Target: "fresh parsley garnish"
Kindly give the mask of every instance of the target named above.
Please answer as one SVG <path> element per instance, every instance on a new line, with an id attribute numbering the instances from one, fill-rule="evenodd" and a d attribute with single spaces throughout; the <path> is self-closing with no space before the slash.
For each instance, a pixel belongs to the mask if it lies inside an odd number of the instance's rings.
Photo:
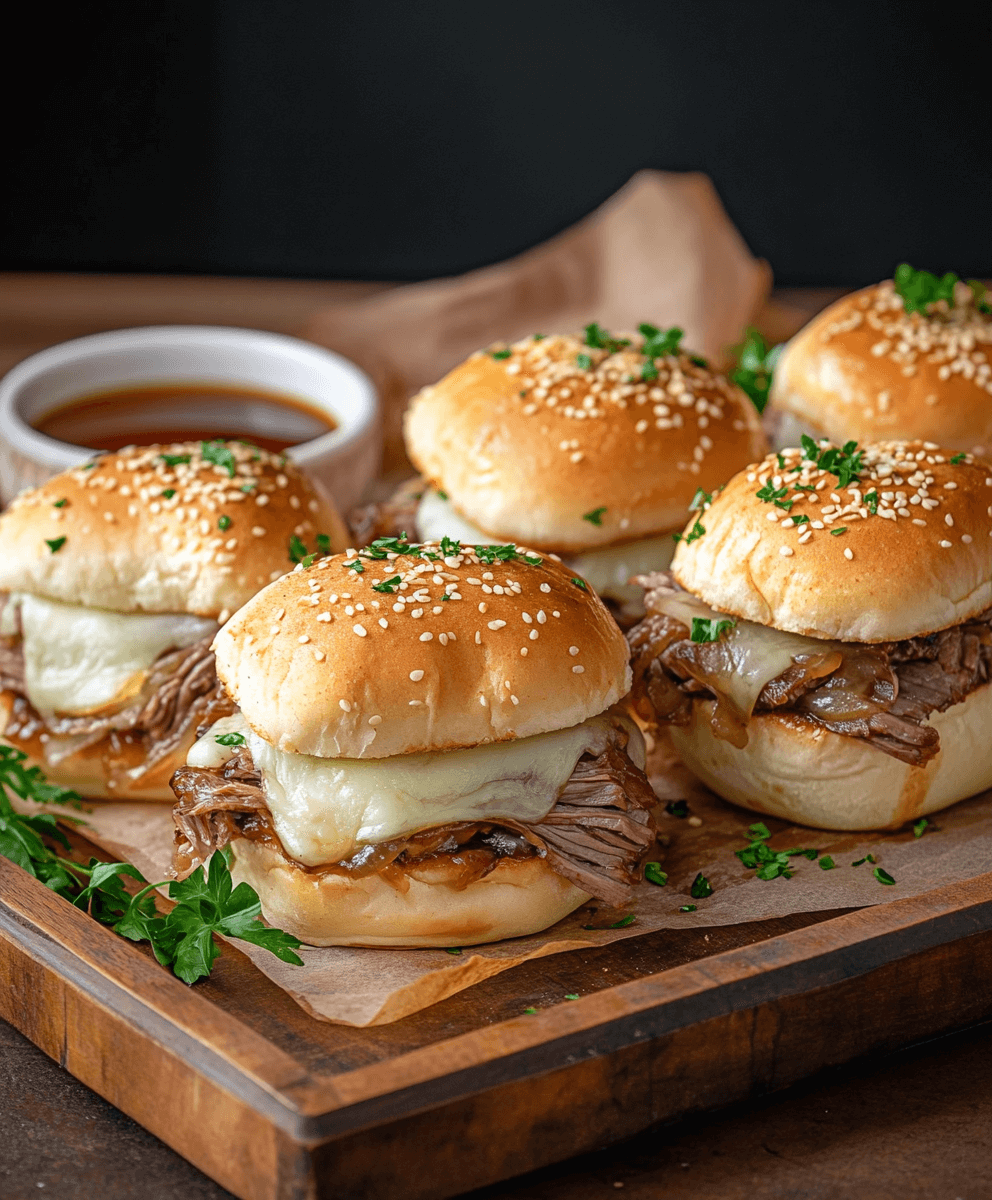
<path id="1" fill-rule="evenodd" d="M 786 468 L 786 463 L 784 457 L 781 452 L 776 452 L 776 458 L 779 469 L 783 472 Z"/>
<path id="2" fill-rule="evenodd" d="M 451 955 L 462 955 L 462 948 L 453 947 L 451 948 L 446 948 L 445 952 Z"/>
<path id="3" fill-rule="evenodd" d="M 508 348 L 491 352 L 491 357 L 495 360 L 504 360 L 510 358 L 512 354 L 512 350 Z"/>
<path id="4" fill-rule="evenodd" d="M 930 824 L 930 823 L 926 817 L 921 818 L 913 824 L 913 830 L 914 838 L 919 838 L 923 836 Z"/>
<path id="5" fill-rule="evenodd" d="M 588 589 L 587 585 L 585 581 L 578 577 L 572 577 L 571 580 L 572 584 L 578 587 L 582 590 L 587 591 Z"/>
<path id="6" fill-rule="evenodd" d="M 436 489 L 436 495 L 443 501 L 447 502 L 449 499 L 449 495 L 444 491 L 440 489 Z M 527 394 L 523 391 L 520 396 L 524 396 Z"/>
<path id="7" fill-rule="evenodd" d="M 659 373 L 654 361 L 649 359 L 642 364 L 641 369 L 641 380 L 645 382 L 649 382 L 657 380 Z"/>
<path id="8" fill-rule="evenodd" d="M 966 457 L 966 452 L 961 452 L 953 456 L 949 460 L 952 465 L 956 465 L 962 462 Z"/>
<path id="9" fill-rule="evenodd" d="M 57 538 L 44 540 L 53 554 L 59 551 L 67 541 L 67 537 L 64 535 Z"/>
<path id="10" fill-rule="evenodd" d="M 364 573 L 364 567 L 360 560 L 356 558 L 356 559 L 348 563 L 344 564 L 344 569 L 353 571 L 357 574 L 361 574 Z"/>
<path id="11" fill-rule="evenodd" d="M 540 333 L 535 333 L 532 335 L 532 339 L 535 343 L 545 339 L 547 335 Z"/>
<path id="12" fill-rule="evenodd" d="M 170 455 L 166 454 L 162 454 L 158 457 L 169 467 L 174 467 L 180 465 L 188 464 L 191 460 L 191 454 Z"/>
<path id="13" fill-rule="evenodd" d="M 223 532 L 230 528 L 232 524 L 232 519 L 226 515 L 222 515 L 218 520 L 218 529 Z"/>
<path id="14" fill-rule="evenodd" d="M 294 563 L 300 563 L 307 557 L 308 553 L 306 546 L 296 534 L 292 534 L 289 540 L 288 547 L 289 560 Z"/>
<path id="15" fill-rule="evenodd" d="M 668 881 L 668 874 L 662 870 L 659 862 L 652 861 L 646 863 L 644 869 L 644 878 L 649 882 L 657 886 L 665 886 Z"/>
<path id="16" fill-rule="evenodd" d="M 317 533 L 315 539 L 319 550 L 323 555 L 331 555 L 331 540 L 329 535 L 322 533 Z"/>
<path id="17" fill-rule="evenodd" d="M 585 344 L 593 348 L 608 350 L 610 354 L 618 352 L 630 344 L 629 339 L 615 339 L 604 329 L 594 322 L 585 326 Z"/>
<path id="18" fill-rule="evenodd" d="M 386 559 L 389 553 L 404 554 L 418 549 L 417 545 L 409 541 L 404 530 L 398 537 L 383 537 L 376 539 L 360 553 L 365 557 L 377 560 Z"/>
<path id="19" fill-rule="evenodd" d="M 65 497 L 53 502 L 53 507 L 58 508 L 62 508 L 69 502 Z"/>
<path id="20" fill-rule="evenodd" d="M 900 263 L 894 273 L 895 292 L 902 298 L 905 312 L 909 314 L 916 312 L 926 315 L 930 305 L 942 300 L 953 306 L 955 302 L 954 289 L 959 278 L 954 272 L 948 272 L 939 278 L 930 272 L 923 270 L 915 270 L 909 263 Z"/>
<path id="21" fill-rule="evenodd" d="M 752 841 L 746 848 L 733 851 L 746 868 L 756 870 L 756 878 L 766 881 L 781 877 L 787 879 L 792 878 L 794 872 L 790 859 L 801 856 L 813 861 L 818 857 L 819 851 L 812 848 L 795 848 L 784 851 L 775 851 L 766 844 L 772 835 L 767 826 L 762 821 L 749 826 L 748 831 Z"/>
<path id="22" fill-rule="evenodd" d="M 459 540 L 451 539 L 444 535 L 440 542 L 442 554 L 446 558 L 451 557 L 455 557 L 461 553 L 461 544 Z"/>
<path id="23" fill-rule="evenodd" d="M 863 500 L 871 515 L 877 515 L 877 511 L 879 502 L 879 497 L 876 489 L 873 489 L 863 495 Z"/>
<path id="24" fill-rule="evenodd" d="M 590 356 L 584 353 L 579 353 L 576 358 L 576 365 L 583 370 L 589 370 L 592 366 L 592 360 Z"/>
<path id="25" fill-rule="evenodd" d="M 221 745 L 228 746 L 242 746 L 246 744 L 246 740 L 245 736 L 237 732 L 230 732 L 220 735 L 215 735 L 215 742 Z"/>
<path id="26" fill-rule="evenodd" d="M 240 491 L 247 494 L 253 491 L 257 486 L 257 481 L 251 481 L 240 486 Z"/>
<path id="27" fill-rule="evenodd" d="M 690 638 L 693 643 L 710 643 L 718 641 L 725 632 L 735 627 L 736 621 L 728 618 L 705 618 L 693 617 Z"/>
<path id="28" fill-rule="evenodd" d="M 204 460 L 225 469 L 230 477 L 235 477 L 236 463 L 232 452 L 226 444 L 219 440 L 201 442 L 201 454 Z"/>
<path id="29" fill-rule="evenodd" d="M 525 1015 L 535 1015 L 538 1013 L 538 1009 L 533 1006 L 529 1006 L 523 1010 Z"/>
<path id="30" fill-rule="evenodd" d="M 852 862 L 851 867 L 858 867 L 862 865 L 866 862 L 873 864 L 877 861 L 874 855 L 868 853 L 867 855 L 858 860 Z"/>
<path id="31" fill-rule="evenodd" d="M 846 532 L 848 527 L 844 526 L 830 530 L 831 536 L 839 536 Z"/>
<path id="32" fill-rule="evenodd" d="M 832 857 L 828 855 L 823 855 L 818 859 L 818 864 L 822 870 L 830 870 L 835 868 L 836 864 Z"/>
<path id="33" fill-rule="evenodd" d="M 567 1001 L 574 1001 L 580 998 L 579 994 L 575 993 L 564 994 L 564 999 Z"/>
<path id="34" fill-rule="evenodd" d="M 401 583 L 401 576 L 397 575 L 389 579 L 372 585 L 372 590 L 381 593 L 390 594 L 394 594 L 395 587 Z"/>
<path id="35" fill-rule="evenodd" d="M 805 524 L 810 524 L 810 516 L 803 514 L 793 515 L 792 518 L 793 524 L 797 526 Z"/>
<path id="36" fill-rule="evenodd" d="M 647 323 L 641 323 L 637 328 L 644 338 L 641 353 L 649 359 L 673 356 L 679 353 L 681 340 L 684 335 L 684 330 L 676 326 L 664 330 Z"/>
<path id="37" fill-rule="evenodd" d="M 688 805 L 686 800 L 674 800 L 665 805 L 665 813 L 680 819 L 688 817 Z"/>
<path id="38" fill-rule="evenodd" d="M 893 886 L 896 882 L 892 876 L 881 867 L 876 866 L 873 873 L 875 878 L 882 884 L 888 886 Z"/>
<path id="39" fill-rule="evenodd" d="M 684 905 L 679 907 L 678 911 L 688 913 L 697 911 L 697 905 Z"/>
<path id="40" fill-rule="evenodd" d="M 700 871 L 693 881 L 690 888 L 690 894 L 693 899 L 697 899 L 706 898 L 713 894 L 714 889 L 707 878 Z"/>
<path id="41" fill-rule="evenodd" d="M 769 347 L 762 335 L 756 329 L 749 327 L 745 332 L 745 338 L 742 344 L 734 348 L 738 364 L 730 373 L 730 378 L 748 395 L 758 412 L 762 413 L 767 404 L 770 387 L 772 382 L 775 351 Z"/>
<path id="42" fill-rule="evenodd" d="M 698 518 L 687 535 L 676 533 L 672 535 L 674 540 L 677 542 L 684 540 L 686 544 L 689 544 L 705 535 L 706 530 L 701 524 Z"/>
<path id="43" fill-rule="evenodd" d="M 697 488 L 688 509 L 690 512 L 703 510 L 705 506 L 712 503 L 713 498 L 712 494 L 708 493 L 703 488 Z"/>
<path id="44" fill-rule="evenodd" d="M 857 473 L 862 467 L 863 451 L 857 450 L 857 442 L 852 440 L 845 443 L 841 448 L 830 446 L 822 449 L 812 438 L 804 434 L 801 438 L 804 458 L 814 463 L 818 468 L 837 475 L 839 487 L 845 487 L 858 478 Z"/>
<path id="45" fill-rule="evenodd" d="M 170 499 L 176 495 L 176 489 L 169 488 L 162 491 L 161 496 L 166 499 Z"/>
<path id="46" fill-rule="evenodd" d="M 607 510 L 607 506 L 602 506 L 582 515 L 582 519 L 596 526 L 602 526 L 602 516 Z"/>
<path id="47" fill-rule="evenodd" d="M 793 502 L 782 499 L 788 493 L 788 489 L 785 485 L 775 490 L 771 483 L 766 484 L 756 492 L 756 497 L 760 500 L 767 503 L 771 503 L 776 507 L 789 512 L 793 506 Z"/>
<path id="48" fill-rule="evenodd" d="M 611 929 L 622 928 L 628 927 L 636 922 L 636 914 L 630 913 L 607 927 Z"/>
<path id="49" fill-rule="evenodd" d="M 689 358 L 692 363 L 697 366 L 703 368 L 708 368 L 708 362 L 704 357 L 697 355 L 690 355 Z"/>

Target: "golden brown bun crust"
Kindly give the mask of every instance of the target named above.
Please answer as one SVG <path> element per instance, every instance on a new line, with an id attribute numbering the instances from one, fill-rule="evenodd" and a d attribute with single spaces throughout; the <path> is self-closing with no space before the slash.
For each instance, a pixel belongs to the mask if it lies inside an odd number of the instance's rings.
<path id="1" fill-rule="evenodd" d="M 669 726 L 673 742 L 686 765 L 719 795 L 746 808 L 817 828 L 847 830 L 894 828 L 992 787 L 992 759 L 988 751 L 992 711 L 992 685 L 986 684 L 943 713 L 934 712 L 927 722 L 939 731 L 941 745 L 937 756 L 922 768 L 901 762 L 862 739 L 840 735 L 789 715 L 759 714 L 748 721 L 748 744 L 742 751 L 713 736 L 710 725 L 711 701 L 695 701 L 690 726 Z"/>
<path id="2" fill-rule="evenodd" d="M 374 758 L 512 739 L 572 726 L 607 709 L 630 689 L 626 641 L 597 595 L 573 582 L 574 573 L 545 555 L 535 564 L 521 558 L 489 565 L 467 552 L 433 562 L 411 552 L 387 561 L 338 555 L 281 578 L 253 599 L 220 630 L 214 644 L 218 675 L 252 729 L 283 751 L 329 757 Z M 361 574 L 346 567 L 348 561 L 363 566 Z M 436 542 L 424 551 L 441 554 Z M 393 589 L 377 593 L 376 583 Z M 401 576 L 406 588 L 390 582 Z"/>
<path id="3" fill-rule="evenodd" d="M 64 758 L 57 765 L 51 766 L 44 760 L 43 747 L 37 737 L 25 739 L 4 732 L 14 699 L 13 692 L 0 692 L 0 733 L 5 743 L 27 754 L 29 766 L 39 766 L 50 783 L 76 790 L 86 798 L 174 803 L 176 798 L 168 783 L 176 770 L 184 764 L 189 750 L 195 739 L 195 734 L 192 730 L 173 752 L 136 780 L 109 781 L 103 754 L 109 749 L 109 737 Z"/>
<path id="4" fill-rule="evenodd" d="M 258 892 L 265 920 L 310 945 L 397 946 L 445 947 L 474 945 L 533 934 L 551 927 L 590 898 L 537 857 L 519 861 L 504 859 L 485 878 L 461 887 L 444 881 L 447 875 L 457 878 L 457 871 L 448 871 L 443 859 L 414 876 L 406 875 L 407 887 L 395 886 L 378 874 L 355 879 L 340 875 L 308 872 L 295 868 L 274 848 L 244 839 L 232 841 L 234 882 L 247 882 Z"/>
<path id="5" fill-rule="evenodd" d="M 950 627 L 984 611 L 992 602 L 992 473 L 966 455 L 957 463 L 949 462 L 954 452 L 918 442 L 873 444 L 864 448 L 859 482 L 840 488 L 837 475 L 817 468 L 796 450 L 783 451 L 784 471 L 774 455 L 734 477 L 699 517 L 705 535 L 680 542 L 671 566 L 678 583 L 722 612 L 776 628 L 812 636 L 862 642 L 899 640 Z M 788 512 L 756 496 L 762 487 L 783 491 L 778 501 L 792 505 Z M 873 516 L 863 497 L 873 491 L 878 495 L 877 513 Z M 820 489 L 809 493 L 792 486 L 796 481 Z M 809 524 L 795 525 L 794 517 L 809 516 Z"/>
<path id="6" fill-rule="evenodd" d="M 836 442 L 922 438 L 960 451 L 992 446 L 992 319 L 974 306 L 970 289 L 959 284 L 957 302 L 950 311 L 907 315 L 891 280 L 845 296 L 816 317 L 789 342 L 776 365 L 770 398 L 771 406 L 788 412 Z"/>
<path id="7" fill-rule="evenodd" d="M 331 502 L 324 500 L 289 460 L 238 442 L 223 443 L 233 458 L 234 477 L 225 466 L 203 460 L 200 442 L 127 449 L 95 458 L 90 469 L 74 468 L 19 496 L 0 518 L 0 591 L 25 591 L 70 604 L 122 611 L 188 613 L 211 617 L 234 611 L 274 578 L 292 568 L 287 546 L 294 532 L 313 551 L 317 532 L 329 535 L 334 550 L 347 545 L 346 530 Z M 191 460 L 169 466 L 163 454 Z M 65 539 L 54 552 L 47 541 Z"/>
<path id="8" fill-rule="evenodd" d="M 678 528 L 698 487 L 711 491 L 735 471 L 764 452 L 766 445 L 757 414 L 747 395 L 721 375 L 693 363 L 687 354 L 656 359 L 658 379 L 640 380 L 648 360 L 633 347 L 613 354 L 589 347 L 576 335 L 515 342 L 510 357 L 498 360 L 481 351 L 413 399 L 406 416 L 405 432 L 410 459 L 431 482 L 447 493 L 457 512 L 495 538 L 566 553 L 630 540 Z M 601 509 L 599 525 L 583 518 L 585 514 Z M 590 361 L 589 369 L 576 364 L 580 354 Z M 640 347 L 641 335 L 627 335 Z"/>

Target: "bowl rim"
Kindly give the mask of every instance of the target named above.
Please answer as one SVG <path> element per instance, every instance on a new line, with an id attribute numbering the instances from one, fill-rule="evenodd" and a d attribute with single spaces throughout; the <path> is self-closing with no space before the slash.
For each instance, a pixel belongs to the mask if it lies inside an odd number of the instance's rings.
<path id="1" fill-rule="evenodd" d="M 287 449 L 287 453 L 301 468 L 330 454 L 337 458 L 376 431 L 381 416 L 376 388 L 367 374 L 356 364 L 335 351 L 289 335 L 244 327 L 177 324 L 129 327 L 96 333 L 58 343 L 22 359 L 0 379 L 0 436 L 14 450 L 33 461 L 60 471 L 93 458 L 93 450 L 54 438 L 31 427 L 18 410 L 18 401 L 24 388 L 50 371 L 111 351 L 123 352 L 149 346 L 181 348 L 193 344 L 205 347 L 224 345 L 228 348 L 273 351 L 299 363 L 308 362 L 349 382 L 349 404 L 332 408 L 337 427 L 327 433 Z M 178 365 L 172 379 L 197 378 Z"/>

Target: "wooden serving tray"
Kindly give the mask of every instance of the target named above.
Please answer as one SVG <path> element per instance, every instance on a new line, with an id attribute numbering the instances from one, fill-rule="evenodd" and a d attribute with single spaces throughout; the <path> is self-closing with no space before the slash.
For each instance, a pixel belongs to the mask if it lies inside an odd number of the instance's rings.
<path id="1" fill-rule="evenodd" d="M 764 1093 L 871 1050 L 887 1049 L 992 1015 L 992 874 L 875 907 L 714 928 L 662 932 L 530 962 L 392 1025 L 355 1029 L 314 1021 L 229 944 L 210 978 L 190 989 L 158 965 L 147 950 L 121 938 L 54 895 L 6 859 L 0 861 L 0 1014 L 64 1067 L 244 1200 L 307 1200 L 320 1197 L 449 1197 L 624 1138 L 656 1122 Z"/>

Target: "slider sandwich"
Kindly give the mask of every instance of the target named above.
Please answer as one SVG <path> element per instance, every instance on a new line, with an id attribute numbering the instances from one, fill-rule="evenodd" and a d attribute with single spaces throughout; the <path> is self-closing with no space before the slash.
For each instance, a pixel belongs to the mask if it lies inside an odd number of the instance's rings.
<path id="1" fill-rule="evenodd" d="M 392 531 L 414 530 L 420 538 L 456 537 L 467 543 L 517 542 L 560 554 L 627 621 L 639 612 L 640 590 L 628 582 L 634 574 L 667 567 L 688 508 L 699 488 L 709 491 L 763 452 L 766 446 L 757 413 L 745 393 L 700 358 L 679 348 L 682 330 L 640 325 L 640 333 L 615 338 L 595 324 L 582 335 L 535 336 L 477 353 L 411 402 L 405 425 L 408 454 L 422 475 L 416 512 L 401 512 Z"/>
<path id="2" fill-rule="evenodd" d="M 207 729 L 175 776 L 176 874 L 181 878 L 229 844 L 235 877 L 257 889 L 266 919 L 313 945 L 444 946 L 475 944 L 542 931 L 593 897 L 613 906 L 627 903 L 655 837 L 641 734 L 618 705 L 630 685 L 626 643 L 602 603 L 581 579 L 558 562 L 509 545 L 475 547 L 450 541 L 420 545 L 386 537 L 361 552 L 324 558 L 277 581 L 249 602 L 222 628 L 214 643 L 219 678 L 238 711 Z"/>
<path id="3" fill-rule="evenodd" d="M 646 720 L 667 726 L 676 749 L 688 767 L 720 795 L 747 808 L 820 828 L 858 830 L 899 826 L 992 786 L 992 473 L 969 456 L 919 441 L 837 446 L 806 439 L 802 449 L 787 449 L 740 473 L 707 502 L 677 549 L 670 573 L 645 578 L 647 617 L 631 631 L 636 709 Z"/>
<path id="4" fill-rule="evenodd" d="M 172 801 L 169 780 L 194 739 L 197 725 L 228 702 L 218 692 L 210 643 L 221 624 L 248 599 L 312 550 L 339 548 L 347 536 L 337 512 L 285 458 L 240 442 L 213 441 L 125 449 L 96 458 L 20 495 L 0 518 L 0 729 L 6 742 L 26 752 L 54 782 L 93 797 Z"/>
<path id="5" fill-rule="evenodd" d="M 992 443 L 992 298 L 978 281 L 962 282 L 952 273 L 939 278 L 902 263 L 893 278 L 841 298 L 811 321 L 785 346 L 776 364 L 766 416 L 776 445 L 797 445 L 802 434 L 838 442 L 923 438 L 952 449 L 988 453 Z"/>

